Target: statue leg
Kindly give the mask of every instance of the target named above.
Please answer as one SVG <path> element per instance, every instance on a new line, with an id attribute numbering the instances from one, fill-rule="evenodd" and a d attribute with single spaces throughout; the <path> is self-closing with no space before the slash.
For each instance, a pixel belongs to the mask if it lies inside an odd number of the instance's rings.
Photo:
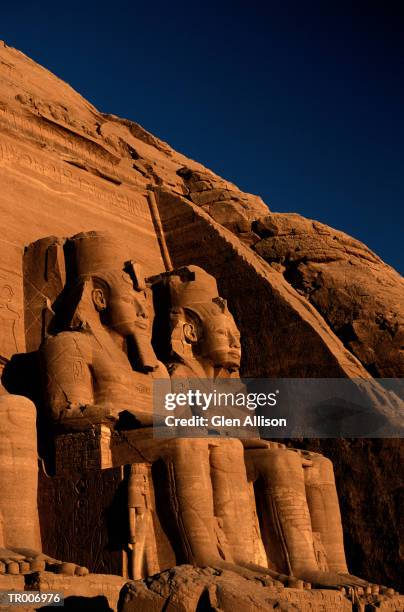
<path id="1" fill-rule="evenodd" d="M 181 535 L 182 542 L 188 562 L 199 566 L 212 565 L 225 558 L 225 553 L 218 544 L 217 535 L 217 522 L 214 515 L 213 495 L 210 470 L 208 439 L 171 439 L 165 453 L 165 460 L 168 468 L 172 503 Z"/>
<path id="2" fill-rule="evenodd" d="M 62 573 L 84 575 L 88 570 L 71 563 L 62 563 L 43 554 L 42 550 L 37 502 L 38 486 L 38 463 L 36 425 L 36 409 L 34 404 L 23 396 L 4 394 L 0 396 L 0 511 L 2 526 L 2 546 L 0 550 L 0 573 L 6 572 L 11 574 L 26 573 L 48 569 Z"/>
<path id="3" fill-rule="evenodd" d="M 285 449 L 268 449 L 246 449 L 246 456 L 247 462 L 252 462 L 256 472 L 259 476 L 258 484 L 261 488 L 262 504 L 267 529 L 272 541 L 266 543 L 269 558 L 274 562 L 278 569 L 299 577 L 307 570 L 316 572 L 318 568 L 314 547 L 310 515 L 307 503 L 302 462 L 300 455 L 296 452 Z"/>
<path id="4" fill-rule="evenodd" d="M 263 568 L 267 567 L 266 559 L 263 554 L 263 547 L 254 510 L 255 502 L 247 478 L 244 456 L 243 444 L 238 439 L 224 439 L 210 442 L 210 460 L 215 514 L 219 519 L 227 541 L 231 549 L 235 562 L 259 565 Z"/>
<path id="5" fill-rule="evenodd" d="M 276 533 L 276 538 L 270 542 L 271 546 L 267 546 L 268 556 L 278 549 L 282 553 L 278 558 L 285 560 L 291 574 L 320 588 L 347 588 L 354 599 L 366 592 L 377 594 L 380 587 L 347 573 L 342 537 L 341 521 L 336 494 L 331 462 L 320 455 L 315 458 L 303 451 L 295 451 L 287 449 L 268 449 L 246 449 L 246 457 L 249 473 L 258 478 L 264 503 L 264 520 L 269 522 L 269 533 Z M 327 556 L 329 555 L 328 570 L 322 570 L 318 565 L 315 553 L 313 531 L 320 533 Z M 306 474 L 306 469 L 314 469 Z"/>
<path id="6" fill-rule="evenodd" d="M 251 554 L 242 553 L 245 529 L 251 528 L 251 516 L 248 512 L 248 521 L 238 524 L 235 518 L 247 515 L 238 515 L 234 508 L 228 509 L 227 503 L 243 505 L 247 498 L 244 490 L 241 499 L 237 498 L 239 485 L 236 481 L 241 475 L 248 487 L 243 459 L 242 448 L 237 440 L 223 446 L 223 452 L 216 452 L 216 447 L 221 448 L 221 444 L 206 438 L 194 439 L 179 438 L 165 441 L 137 442 L 138 447 L 144 459 L 152 463 L 160 458 L 164 460 L 168 471 L 168 476 L 170 504 L 180 536 L 184 557 L 177 562 L 186 562 L 198 566 L 210 566 L 229 570 L 249 578 L 259 574 L 272 575 L 268 568 L 244 561 L 251 558 Z M 228 478 L 229 460 L 235 464 L 230 470 L 232 476 Z M 235 554 L 245 560 L 235 561 Z M 226 471 L 225 475 L 219 474 L 222 467 Z M 237 447 L 237 455 L 233 457 L 233 449 Z M 276 581 L 279 575 L 273 572 L 273 577 Z"/>
<path id="7" fill-rule="evenodd" d="M 8 547 L 41 550 L 41 543 L 38 510 L 37 505 L 38 463 L 36 427 L 36 409 L 34 404 L 26 398 L 21 396 L 4 394 L 0 396 L 0 508 L 3 520 L 4 544 Z"/>
<path id="8" fill-rule="evenodd" d="M 313 531 L 320 533 L 322 543 L 326 553 L 329 571 L 348 572 L 344 548 L 342 525 L 339 505 L 332 462 L 320 454 L 303 452 L 303 455 L 312 461 L 312 466 L 305 467 L 304 471 L 307 500 L 310 513 Z"/>
<path id="9" fill-rule="evenodd" d="M 302 573 L 309 579 L 320 586 L 329 586 L 362 587 L 369 588 L 369 583 L 348 573 L 344 547 L 343 534 L 341 516 L 332 462 L 321 454 L 303 450 L 293 451 L 302 458 L 307 504 L 309 509 L 312 528 L 312 532 L 319 537 L 322 551 L 325 555 L 325 567 L 318 567 L 320 571 L 314 572 L 308 567 Z"/>

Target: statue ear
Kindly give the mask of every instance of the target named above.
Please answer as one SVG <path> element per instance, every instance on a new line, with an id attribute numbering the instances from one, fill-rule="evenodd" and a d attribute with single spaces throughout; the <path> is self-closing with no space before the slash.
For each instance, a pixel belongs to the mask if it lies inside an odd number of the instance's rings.
<path id="1" fill-rule="evenodd" d="M 105 310 L 107 306 L 107 302 L 106 298 L 105 293 L 102 288 L 96 288 L 92 290 L 92 297 L 93 303 L 97 311 L 101 311 Z"/>
<path id="2" fill-rule="evenodd" d="M 191 323 L 185 323 L 183 326 L 183 332 L 185 340 L 189 343 L 193 344 L 197 342 L 198 341 L 198 337 L 195 326 Z"/>

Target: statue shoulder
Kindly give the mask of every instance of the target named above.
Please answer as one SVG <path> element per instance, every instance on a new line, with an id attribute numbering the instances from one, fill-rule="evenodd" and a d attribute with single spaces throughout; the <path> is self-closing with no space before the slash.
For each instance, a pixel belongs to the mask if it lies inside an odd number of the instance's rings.
<path id="1" fill-rule="evenodd" d="M 154 370 L 153 374 L 153 378 L 160 379 L 169 379 L 169 374 L 166 366 L 160 361 L 158 361 L 158 366 L 156 370 Z"/>
<path id="2" fill-rule="evenodd" d="M 76 331 L 64 331 L 52 336 L 47 336 L 44 340 L 41 346 L 41 352 L 46 355 L 65 354 L 79 355 L 80 357 L 90 359 L 92 352 L 91 336 L 87 333 Z"/>
<path id="3" fill-rule="evenodd" d="M 180 362 L 172 362 L 167 365 L 169 374 L 171 378 L 198 378 L 200 375 L 200 373 L 195 371 L 195 369 L 191 368 L 188 364 Z"/>

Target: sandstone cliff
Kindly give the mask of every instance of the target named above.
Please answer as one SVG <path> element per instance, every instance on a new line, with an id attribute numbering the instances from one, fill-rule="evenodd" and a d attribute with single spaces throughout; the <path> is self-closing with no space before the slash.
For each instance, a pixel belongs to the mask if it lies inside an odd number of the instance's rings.
<path id="1" fill-rule="evenodd" d="M 110 229 L 129 244 L 134 258 L 142 262 L 150 276 L 171 265 L 198 264 L 217 277 L 221 294 L 227 298 L 243 337 L 243 372 L 251 376 L 320 376 L 361 378 L 403 376 L 402 352 L 404 297 L 402 278 L 361 243 L 343 233 L 295 214 L 271 213 L 259 196 L 248 194 L 196 162 L 178 153 L 135 122 L 98 111 L 65 83 L 21 53 L 0 42 L 0 157 L 2 233 L 0 237 L 0 277 L 5 308 L 0 311 L 0 322 L 5 333 L 2 350 L 5 355 L 37 349 L 37 340 L 30 340 L 30 323 L 37 314 L 33 304 L 25 304 L 21 265 L 23 247 L 46 235 L 68 235 L 92 229 Z M 335 460 L 343 506 L 349 558 L 356 572 L 375 580 L 386 581 L 386 576 L 399 587 L 399 528 L 401 507 L 399 473 L 390 479 L 389 472 L 397 471 L 400 444 L 362 441 L 349 443 L 338 439 L 332 443 L 311 441 L 308 446 L 319 446 Z M 367 507 L 373 484 L 377 487 L 370 521 Z M 386 406 L 388 417 L 397 418 L 397 406 Z"/>

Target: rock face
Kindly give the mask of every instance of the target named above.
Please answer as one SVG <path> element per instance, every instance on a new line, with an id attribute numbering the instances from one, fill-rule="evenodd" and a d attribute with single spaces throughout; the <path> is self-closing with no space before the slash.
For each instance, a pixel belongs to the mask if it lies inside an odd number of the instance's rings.
<path id="1" fill-rule="evenodd" d="M 145 278 L 182 266 L 199 266 L 217 279 L 218 295 L 225 298 L 241 333 L 241 374 L 252 377 L 346 377 L 370 380 L 372 376 L 401 377 L 403 372 L 402 352 L 403 286 L 401 277 L 361 243 L 329 227 L 294 214 L 271 213 L 259 197 L 245 193 L 196 162 L 188 159 L 132 121 L 101 113 L 66 84 L 21 53 L 0 42 L 0 211 L 3 231 L 0 240 L 0 355 L 8 358 L 27 352 L 34 355 L 45 337 L 49 320 L 55 313 L 55 300 L 69 282 L 69 266 L 64 266 L 65 238 L 79 233 L 108 230 L 132 260 L 143 265 Z M 400 442 L 368 441 L 307 441 L 306 446 L 330 456 L 335 464 L 349 563 L 363 577 L 400 588 L 401 568 L 403 542 L 398 535 L 403 502 L 400 498 Z M 158 611 L 167 604 L 167 592 L 180 592 L 185 601 L 187 580 L 200 592 L 211 608 L 230 609 L 235 592 L 242 587 L 247 594 L 252 586 L 226 580 L 228 575 L 187 568 L 134 587 L 128 600 Z M 82 486 L 94 487 L 94 481 L 80 479 L 75 471 L 67 483 L 78 501 L 64 527 L 74 533 L 87 512 Z M 120 464 L 113 464 L 114 473 L 103 484 L 107 497 L 110 482 L 119 489 L 122 478 Z M 252 596 L 260 607 L 263 601 L 270 605 L 265 585 L 254 585 Z M 395 422 L 401 417 L 397 405 L 386 400 L 383 415 Z M 40 406 L 40 399 L 14 381 L 8 391 L 29 395 Z M 102 550 L 107 534 L 101 533 L 91 552 Z M 377 488 L 370 519 L 368 509 L 373 485 Z M 53 498 L 44 475 L 42 492 Z M 168 558 L 173 563 L 171 543 L 165 543 Z M 144 368 L 149 367 L 150 354 L 144 356 Z M 44 542 L 50 547 L 55 544 L 48 535 Z M 48 519 L 43 509 L 42 528 Z M 81 369 L 69 373 L 80 377 Z"/>
<path id="2" fill-rule="evenodd" d="M 401 349 L 404 338 L 404 285 L 402 277 L 360 242 L 343 233 L 318 222 L 309 220 L 297 214 L 278 214 L 274 213 L 255 220 L 254 230 L 262 239 L 254 245 L 254 250 L 270 264 L 278 264 L 286 280 L 318 310 L 343 343 L 361 362 L 373 376 L 384 378 L 402 377 L 404 370 L 404 357 Z"/>
<path id="3" fill-rule="evenodd" d="M 177 170 L 177 174 L 184 180 L 184 193 L 195 204 L 203 209 L 216 221 L 225 227 L 236 232 L 245 242 L 254 241 L 254 234 L 251 230 L 251 222 L 266 208 L 261 198 L 240 192 L 236 187 L 217 177 L 213 176 L 208 171 L 196 171 L 186 166 Z"/>
<path id="4" fill-rule="evenodd" d="M 200 568 L 184 565 L 140 582 L 128 583 L 121 593 L 121 612 L 126 612 L 175 610 L 179 612 L 192 612 L 196 610 L 219 610 L 225 612 L 236 610 L 242 612 L 257 611 L 261 612 L 273 610 L 289 610 L 332 612 L 336 610 L 347 611 L 353 610 L 350 602 L 340 593 L 323 590 L 312 591 L 295 588 L 285 589 L 266 584 L 264 579 L 247 579 L 228 571 L 211 568 Z"/>

